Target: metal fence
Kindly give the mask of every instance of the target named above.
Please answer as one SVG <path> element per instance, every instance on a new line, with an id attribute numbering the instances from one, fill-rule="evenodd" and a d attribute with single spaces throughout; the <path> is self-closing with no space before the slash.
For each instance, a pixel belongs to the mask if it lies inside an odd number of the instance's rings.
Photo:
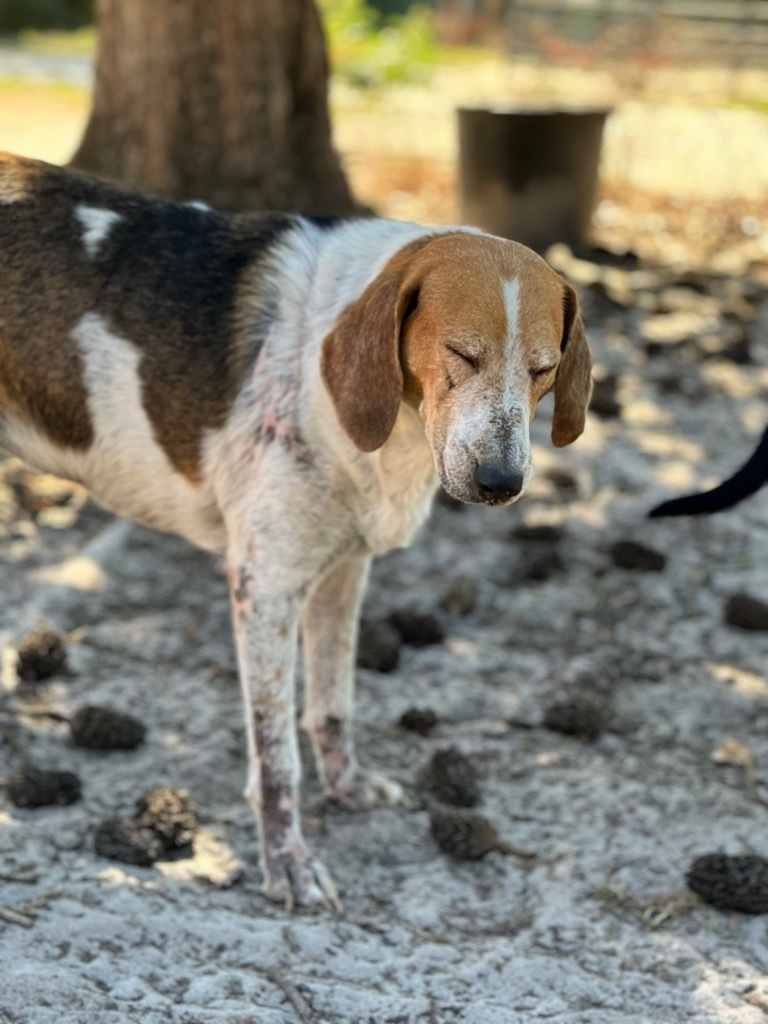
<path id="1" fill-rule="evenodd" d="M 738 67 L 768 67 L 768 0 L 443 0 L 438 6 L 442 15 L 454 25 L 454 34 L 494 39 L 514 53 L 534 55 L 553 62 L 586 64 L 606 59 L 638 60 L 654 65 L 715 63 Z"/>

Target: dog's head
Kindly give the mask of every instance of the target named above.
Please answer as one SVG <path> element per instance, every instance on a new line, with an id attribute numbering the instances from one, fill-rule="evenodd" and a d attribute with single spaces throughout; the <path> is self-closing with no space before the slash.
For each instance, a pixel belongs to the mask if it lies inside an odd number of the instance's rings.
<path id="1" fill-rule="evenodd" d="M 531 474 L 529 426 L 538 401 L 551 390 L 555 395 L 552 441 L 558 447 L 572 443 L 583 431 L 591 390 L 591 362 L 575 292 L 539 256 L 520 244 L 486 235 L 461 231 L 422 238 L 402 248 L 342 316 L 323 343 L 322 372 L 342 427 L 360 450 L 375 451 L 389 438 L 402 400 L 420 411 L 442 486 L 459 501 L 494 505 L 510 503 L 524 491 Z"/>

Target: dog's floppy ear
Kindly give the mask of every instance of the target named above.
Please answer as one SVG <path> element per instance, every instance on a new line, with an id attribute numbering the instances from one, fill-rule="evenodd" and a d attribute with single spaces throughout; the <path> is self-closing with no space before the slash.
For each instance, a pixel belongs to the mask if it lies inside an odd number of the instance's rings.
<path id="1" fill-rule="evenodd" d="M 404 380 L 400 359 L 400 337 L 403 320 L 416 299 L 418 287 L 416 282 L 407 280 L 412 257 L 427 241 L 419 240 L 400 250 L 354 302 L 344 310 L 333 329 L 324 340 L 321 355 L 321 372 L 342 428 L 361 451 L 372 452 L 384 444 L 394 427 L 403 393 Z"/>
<path id="2" fill-rule="evenodd" d="M 566 284 L 564 302 L 564 328 L 561 346 L 562 355 L 554 386 L 554 412 L 551 435 L 553 444 L 558 448 L 574 442 L 583 432 L 592 389 L 591 367 L 592 363 L 575 290 Z"/>

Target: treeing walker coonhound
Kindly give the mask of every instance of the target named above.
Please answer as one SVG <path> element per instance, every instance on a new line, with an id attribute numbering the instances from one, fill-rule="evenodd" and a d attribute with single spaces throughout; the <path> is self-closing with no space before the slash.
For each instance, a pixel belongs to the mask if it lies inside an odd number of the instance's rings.
<path id="1" fill-rule="evenodd" d="M 226 216 L 199 203 L 179 204 L 146 197 L 78 173 L 10 155 L 0 157 L 0 444 L 36 467 L 83 483 L 101 504 L 139 523 L 178 534 L 226 559 L 248 736 L 249 776 L 246 793 L 258 817 L 265 893 L 290 905 L 340 906 L 333 880 L 309 850 L 301 833 L 294 677 L 299 629 L 303 631 L 307 690 L 302 725 L 310 735 L 325 791 L 353 809 L 399 800 L 400 787 L 357 766 L 352 734 L 353 681 L 358 613 L 372 555 L 407 545 L 427 515 L 438 482 L 460 501 L 505 506 L 524 492 L 531 473 L 530 422 L 539 399 L 554 390 L 553 443 L 566 446 L 582 433 L 591 387 L 591 363 L 575 292 L 541 258 L 522 245 L 465 228 L 433 229 L 379 219 L 328 220 L 281 214 Z"/>

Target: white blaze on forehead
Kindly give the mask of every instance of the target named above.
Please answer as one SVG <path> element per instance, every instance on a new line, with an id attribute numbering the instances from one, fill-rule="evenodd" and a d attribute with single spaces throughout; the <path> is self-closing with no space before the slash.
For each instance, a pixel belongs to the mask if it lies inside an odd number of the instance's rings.
<path id="1" fill-rule="evenodd" d="M 518 379 L 524 357 L 523 347 L 520 343 L 520 278 L 515 278 L 511 281 L 503 282 L 504 300 L 504 307 L 507 313 L 507 334 L 505 351 L 507 374 L 507 386 L 508 398 L 510 389 L 518 390 Z"/>
<path id="2" fill-rule="evenodd" d="M 503 282 L 503 289 L 504 301 L 507 317 L 507 339 L 508 345 L 513 344 L 517 340 L 519 325 L 519 302 L 520 282 L 518 278 L 511 280 L 507 280 Z"/>
<path id="3" fill-rule="evenodd" d="M 92 258 L 96 256 L 99 248 L 114 226 L 122 219 L 121 215 L 108 209 L 90 206 L 85 204 L 79 204 L 75 209 L 75 215 L 83 227 L 83 244 L 89 257 Z"/>
<path id="4" fill-rule="evenodd" d="M 206 203 L 200 200 L 193 200 L 186 203 L 187 206 L 203 212 L 210 212 L 212 209 L 212 207 Z"/>

